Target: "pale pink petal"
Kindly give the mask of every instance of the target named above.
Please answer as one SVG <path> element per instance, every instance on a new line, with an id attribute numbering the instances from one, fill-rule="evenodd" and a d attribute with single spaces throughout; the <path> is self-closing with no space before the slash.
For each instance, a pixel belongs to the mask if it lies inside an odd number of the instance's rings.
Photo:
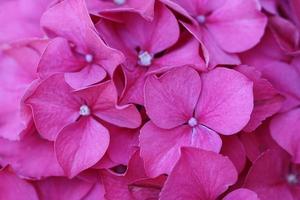
<path id="1" fill-rule="evenodd" d="M 199 122 L 222 134 L 227 135 L 233 134 L 239 131 L 248 123 L 253 107 L 253 98 L 252 83 L 245 76 L 238 72 L 230 69 L 222 68 L 217 68 L 201 76 L 202 80 L 202 90 L 196 110 L 196 116 L 199 120 Z"/>
<path id="2" fill-rule="evenodd" d="M 299 121 L 300 119 L 300 109 L 298 108 L 285 113 L 280 114 L 274 117 L 271 122 L 270 125 L 270 131 L 273 138 L 277 143 L 291 155 L 292 155 L 292 158 L 295 163 L 300 163 L 300 133 L 299 135 L 300 129 Z"/>
<path id="3" fill-rule="evenodd" d="M 162 191 L 160 195 L 161 200 L 177 199 L 202 200 L 213 200 L 217 198 L 222 193 L 227 190 L 228 186 L 232 185 L 236 182 L 237 178 L 237 173 L 234 166 L 229 159 L 220 155 L 216 153 L 211 152 L 193 148 L 182 148 L 181 152 L 181 156 L 179 160 L 168 178 Z"/>
<path id="4" fill-rule="evenodd" d="M 238 0 L 227 0 L 225 4 L 221 7 L 213 12 L 208 18 L 207 25 L 209 32 L 211 32 L 218 43 L 225 51 L 230 52 L 240 52 L 249 49 L 257 44 L 264 33 L 264 29 L 267 23 L 267 19 L 265 15 L 260 12 L 260 6 L 257 0 L 246 0 L 242 1 Z"/>
<path id="5" fill-rule="evenodd" d="M 196 71 L 189 67 L 180 67 L 168 72 L 159 78 L 154 76 L 150 76 L 146 82 L 145 87 L 145 105 L 147 113 L 150 118 L 155 124 L 161 128 L 173 128 L 186 122 L 193 116 L 194 109 L 198 99 L 201 88 L 201 81 L 199 76 Z"/>
<path id="6" fill-rule="evenodd" d="M 122 127 L 132 128 L 136 128 L 140 126 L 141 122 L 141 118 L 139 113 L 137 109 L 134 105 L 130 104 L 122 106 L 117 105 L 118 98 L 116 89 L 111 80 L 106 82 L 96 85 L 90 87 L 85 89 L 74 92 L 75 95 L 82 98 L 86 100 L 87 104 L 91 107 L 92 113 L 103 120 L 112 124 Z"/>
<path id="7" fill-rule="evenodd" d="M 231 192 L 225 196 L 226 197 L 222 199 L 224 200 L 259 200 L 259 199 L 256 193 L 248 189 L 242 188 L 235 190 L 232 192 Z"/>
<path id="8" fill-rule="evenodd" d="M 34 121 L 39 134 L 45 138 L 49 140 L 54 140 L 61 129 L 67 125 L 75 121 L 79 117 L 80 99 L 76 98 L 71 92 L 71 87 L 65 82 L 62 74 L 57 74 L 51 76 L 40 83 L 39 85 L 33 93 L 33 94 L 26 99 L 25 103 L 30 105 L 32 109 Z"/>
<path id="9" fill-rule="evenodd" d="M 38 195 L 34 187 L 28 182 L 16 176 L 13 172 L 8 169 L 10 168 L 5 168 L 0 171 L 0 199 L 11 200 L 22 200 L 26 199 L 35 200 L 39 200 Z"/>
<path id="10" fill-rule="evenodd" d="M 102 158 L 108 147 L 109 141 L 109 135 L 108 130 L 104 127 L 97 121 L 90 117 L 84 117 L 76 122 L 65 127 L 59 134 L 55 142 L 55 149 L 58 160 L 65 172 L 68 177 L 73 177 L 82 171 L 92 166 L 98 162 Z"/>
<path id="11" fill-rule="evenodd" d="M 72 179 L 68 179 L 63 177 L 52 177 L 37 182 L 36 184 L 38 189 L 39 193 L 41 199 L 58 200 L 64 200 L 68 199 L 73 200 L 80 200 L 84 198 L 92 188 L 93 184 L 81 180 L 77 178 Z"/>

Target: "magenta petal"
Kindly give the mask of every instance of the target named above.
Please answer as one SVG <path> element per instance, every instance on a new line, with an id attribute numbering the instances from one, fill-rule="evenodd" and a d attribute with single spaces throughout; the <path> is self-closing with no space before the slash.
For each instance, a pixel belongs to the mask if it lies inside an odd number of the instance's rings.
<path id="1" fill-rule="evenodd" d="M 229 157 L 230 160 L 232 161 L 236 168 L 239 173 L 243 170 L 246 163 L 246 152 L 244 147 L 243 144 L 236 135 L 232 135 L 234 136 L 223 137 L 222 139 L 223 145 L 222 144 L 221 154 L 222 154 Z"/>
<path id="2" fill-rule="evenodd" d="M 197 72 L 191 68 L 187 67 L 181 67 L 168 72 L 159 78 L 157 78 L 154 76 L 150 76 L 146 82 L 145 87 L 145 105 L 147 113 L 152 121 L 161 128 L 173 128 L 186 122 L 193 116 L 193 112 L 198 99 L 201 88 L 201 81 L 199 76 Z"/>
<path id="3" fill-rule="evenodd" d="M 35 179 L 39 179 L 44 177 L 53 176 L 62 176 L 64 172 L 57 161 L 54 151 L 54 143 L 43 139 L 33 130 L 25 134 L 20 141 L 9 141 L 4 139 L 0 139 L 0 165 L 4 166 L 9 165 L 13 168 L 16 173 L 23 177 Z"/>
<path id="4" fill-rule="evenodd" d="M 299 122 L 300 118 L 300 109 L 298 108 L 285 113 L 280 114 L 274 117 L 271 122 L 270 125 L 270 131 L 273 138 L 279 145 L 289 153 L 292 155 L 292 158 L 295 163 L 300 163 L 300 133 L 299 135 L 300 130 L 300 126 Z"/>
<path id="5" fill-rule="evenodd" d="M 226 135 L 234 134 L 239 131 L 248 123 L 253 107 L 253 98 L 252 83 L 242 74 L 233 70 L 224 68 L 217 68 L 201 76 L 202 80 L 202 90 L 196 110 L 196 117 L 199 118 L 199 122 L 220 133 Z"/>
<path id="6" fill-rule="evenodd" d="M 41 199 L 58 200 L 63 200 L 67 199 L 74 200 L 80 200 L 84 198 L 92 188 L 94 184 L 87 182 L 83 181 L 77 178 L 72 179 L 68 179 L 63 177 L 52 177 L 37 182 L 36 184 L 38 189 L 39 193 Z"/>
<path id="7" fill-rule="evenodd" d="M 213 34 L 218 43 L 225 51 L 230 52 L 239 52 L 244 51 L 256 45 L 264 33 L 264 29 L 266 25 L 267 21 L 266 16 L 260 12 L 260 6 L 257 0 L 246 0 L 242 1 L 238 0 L 227 0 L 225 4 L 214 12 L 209 16 L 207 24 L 209 32 Z"/>
<path id="8" fill-rule="evenodd" d="M 71 92 L 71 88 L 64 80 L 63 74 L 57 74 L 51 76 L 40 83 L 33 93 L 33 94 L 28 97 L 25 102 L 31 106 L 33 114 L 34 121 L 38 131 L 43 137 L 49 140 L 54 140 L 61 129 L 67 125 L 75 121 L 79 116 L 80 100 L 74 96 Z"/>
<path id="9" fill-rule="evenodd" d="M 47 47 L 41 57 L 38 67 L 38 71 L 41 78 L 46 78 L 46 77 L 55 73 L 62 72 L 70 72 L 77 71 L 81 69 L 83 63 L 82 62 L 80 63 L 73 53 L 70 46 L 69 42 L 66 39 L 58 37 L 50 41 Z"/>
<path id="10" fill-rule="evenodd" d="M 234 166 L 229 159 L 220 155 L 216 153 L 211 152 L 193 148 L 182 148 L 181 152 L 181 156 L 179 160 L 168 178 L 165 184 L 160 195 L 161 200 L 179 199 L 200 200 L 213 200 L 215 199 L 228 188 L 228 186 L 232 185 L 236 182 L 237 178 L 237 173 Z"/>
<path id="11" fill-rule="evenodd" d="M 235 190 L 232 192 L 231 192 L 222 199 L 224 200 L 260 200 L 255 192 L 252 191 L 248 189 L 242 188 Z"/>
<path id="12" fill-rule="evenodd" d="M 81 70 L 77 72 L 75 72 L 65 73 L 65 76 L 64 76 L 67 83 L 73 88 L 80 88 L 97 83 L 104 79 L 106 77 L 106 73 L 104 69 L 98 65 L 92 64 L 93 65 L 88 65 L 86 66 Z"/>
<path id="13" fill-rule="evenodd" d="M 62 1 L 53 6 L 46 11 L 43 15 L 41 19 L 41 25 L 49 35 L 54 36 L 61 36 L 73 42 L 78 44 L 82 44 L 86 28 L 90 28 L 94 29 L 94 26 L 91 20 L 87 9 L 84 0 L 69 0 L 67 1 Z"/>
<path id="14" fill-rule="evenodd" d="M 90 87 L 85 89 L 74 92 L 78 97 L 85 99 L 87 103 L 91 108 L 93 114 L 103 120 L 112 124 L 122 127 L 132 128 L 136 128 L 140 126 L 141 122 L 141 118 L 140 114 L 135 106 L 131 104 L 120 106 L 117 105 L 118 98 L 116 89 L 111 80 L 106 82 L 96 85 Z"/>
<path id="15" fill-rule="evenodd" d="M 55 144 L 55 149 L 58 161 L 64 170 L 68 177 L 73 177 L 80 172 L 92 166 L 98 162 L 102 158 L 108 147 L 109 141 L 109 135 L 108 130 L 104 127 L 97 121 L 90 117 L 86 117 L 81 119 L 78 121 L 65 127 L 60 133 L 57 137 Z"/>
<path id="16" fill-rule="evenodd" d="M 253 164 L 249 171 L 245 181 L 245 187 L 250 189 L 256 192 L 261 200 L 280 200 L 284 199 L 289 200 L 294 200 L 291 194 L 285 179 L 288 171 L 289 160 L 286 154 L 281 154 L 280 152 L 269 150 L 262 154 Z"/>
<path id="17" fill-rule="evenodd" d="M 37 200 L 39 199 L 34 187 L 28 182 L 18 177 L 14 174 L 7 169 L 9 168 L 5 168 L 0 171 L 0 199 L 11 200 L 25 200 L 23 199 Z"/>

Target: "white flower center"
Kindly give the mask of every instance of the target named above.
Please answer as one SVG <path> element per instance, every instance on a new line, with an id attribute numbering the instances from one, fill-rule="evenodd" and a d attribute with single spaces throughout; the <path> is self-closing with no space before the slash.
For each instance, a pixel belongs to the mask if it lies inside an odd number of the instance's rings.
<path id="1" fill-rule="evenodd" d="M 139 59 L 138 63 L 143 66 L 147 66 L 151 65 L 153 57 L 146 51 L 141 51 L 138 56 Z"/>
<path id="2" fill-rule="evenodd" d="M 196 20 L 199 22 L 197 23 L 204 24 L 206 20 L 206 17 L 203 15 L 200 15 L 196 17 Z"/>
<path id="3" fill-rule="evenodd" d="M 287 182 L 292 185 L 298 184 L 299 182 L 299 181 L 296 174 L 291 173 L 287 175 L 286 178 Z"/>
<path id="4" fill-rule="evenodd" d="M 114 3 L 118 5 L 122 5 L 125 4 L 126 0 L 114 0 Z"/>
<path id="5" fill-rule="evenodd" d="M 86 54 L 85 56 L 85 60 L 87 63 L 91 63 L 93 60 L 93 55 L 89 54 Z"/>
<path id="6" fill-rule="evenodd" d="M 191 117 L 188 121 L 189 126 L 193 127 L 197 125 L 198 123 L 197 119 L 193 117 Z"/>
<path id="7" fill-rule="evenodd" d="M 82 105 L 80 108 L 79 114 L 83 116 L 87 116 L 91 114 L 90 111 L 89 107 L 86 105 Z"/>

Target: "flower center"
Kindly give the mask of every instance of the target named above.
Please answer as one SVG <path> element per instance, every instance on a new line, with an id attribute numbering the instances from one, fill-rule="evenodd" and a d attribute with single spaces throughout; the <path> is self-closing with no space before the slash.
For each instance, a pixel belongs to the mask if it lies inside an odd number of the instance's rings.
<path id="1" fill-rule="evenodd" d="M 286 181 L 291 185 L 295 185 L 299 183 L 299 181 L 297 175 L 293 173 L 291 173 L 286 176 Z"/>
<path id="2" fill-rule="evenodd" d="M 191 117 L 188 121 L 189 126 L 192 127 L 196 126 L 198 123 L 197 119 L 193 117 Z"/>
<path id="3" fill-rule="evenodd" d="M 143 66 L 147 66 L 151 65 L 153 57 L 146 51 L 141 51 L 138 56 L 139 60 L 138 63 Z"/>
<path id="4" fill-rule="evenodd" d="M 196 17 L 196 21 L 197 20 L 199 24 L 204 24 L 206 22 L 206 18 L 205 15 L 199 15 Z"/>
<path id="5" fill-rule="evenodd" d="M 115 4 L 120 5 L 121 5 L 125 4 L 126 0 L 113 0 Z"/>
<path id="6" fill-rule="evenodd" d="M 88 64 L 89 63 L 93 62 L 93 58 L 94 60 L 93 55 L 89 54 L 86 54 L 85 56 L 85 60 Z"/>
<path id="7" fill-rule="evenodd" d="M 80 108 L 79 114 L 83 116 L 89 116 L 91 114 L 90 109 L 87 105 L 82 105 Z"/>

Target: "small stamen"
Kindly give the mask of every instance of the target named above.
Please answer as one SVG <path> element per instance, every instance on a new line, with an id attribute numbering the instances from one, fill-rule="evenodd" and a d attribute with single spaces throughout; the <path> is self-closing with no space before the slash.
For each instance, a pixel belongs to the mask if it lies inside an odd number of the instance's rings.
<path id="1" fill-rule="evenodd" d="M 291 173 L 287 175 L 286 178 L 287 182 L 291 185 L 295 185 L 299 183 L 299 182 L 298 178 L 296 174 Z"/>
<path id="2" fill-rule="evenodd" d="M 205 15 L 200 15 L 196 17 L 196 21 L 197 20 L 199 24 L 204 24 L 206 20 L 206 19 Z"/>
<path id="3" fill-rule="evenodd" d="M 79 114 L 83 116 L 89 116 L 91 114 L 90 111 L 89 107 L 86 105 L 82 105 L 80 108 Z"/>
<path id="4" fill-rule="evenodd" d="M 89 54 L 86 54 L 85 56 L 85 60 L 87 63 L 91 63 L 93 60 L 93 55 Z"/>
<path id="5" fill-rule="evenodd" d="M 141 51 L 138 56 L 139 60 L 138 63 L 143 66 L 150 66 L 152 63 L 152 59 L 153 59 L 152 55 L 151 55 L 146 51 Z"/>
<path id="6" fill-rule="evenodd" d="M 198 123 L 197 119 L 193 117 L 191 117 L 188 121 L 189 126 L 193 127 L 197 125 Z"/>
<path id="7" fill-rule="evenodd" d="M 126 0 L 114 0 L 114 3 L 118 5 L 122 5 L 126 3 Z"/>

